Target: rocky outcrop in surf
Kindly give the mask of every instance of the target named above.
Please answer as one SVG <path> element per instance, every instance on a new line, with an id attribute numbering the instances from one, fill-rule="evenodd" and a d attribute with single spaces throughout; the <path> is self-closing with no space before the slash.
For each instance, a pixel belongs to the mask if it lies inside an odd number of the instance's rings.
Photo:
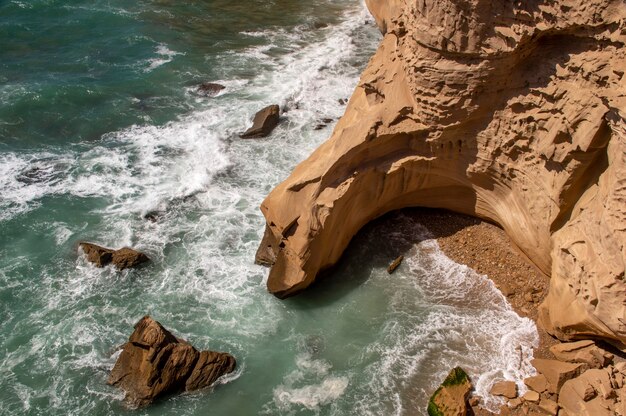
<path id="1" fill-rule="evenodd" d="M 242 138 L 259 138 L 268 136 L 279 123 L 280 115 L 280 107 L 274 104 L 266 107 L 256 113 L 253 121 L 253 125 L 240 136 Z"/>
<path id="2" fill-rule="evenodd" d="M 93 243 L 81 242 L 79 245 L 80 249 L 85 253 L 87 260 L 99 267 L 104 267 L 110 264 L 112 264 L 119 270 L 135 267 L 150 260 L 145 254 L 131 248 L 125 247 L 117 250 L 111 249 L 94 244 Z"/>
<path id="3" fill-rule="evenodd" d="M 517 246 L 551 279 L 550 292 L 542 307 L 542 322 L 551 333 L 566 340 L 595 336 L 620 344 L 626 343 L 626 119 L 626 6 L 621 0 L 501 2 L 462 0 L 422 2 L 368 0 L 368 4 L 385 37 L 372 58 L 331 138 L 321 146 L 266 198 L 261 207 L 267 221 L 266 234 L 259 251 L 260 261 L 273 263 L 267 288 L 280 298 L 292 295 L 312 284 L 320 272 L 335 264 L 356 232 L 368 222 L 392 210 L 410 206 L 444 208 L 490 220 L 502 226 Z"/>
<path id="4" fill-rule="evenodd" d="M 234 371 L 236 364 L 234 357 L 229 354 L 210 351 L 199 351 L 185 341 L 176 337 L 168 331 L 158 322 L 146 315 L 135 325 L 135 329 L 122 351 L 106 383 L 121 388 L 126 392 L 125 400 L 132 407 L 141 407 L 149 404 L 161 396 L 180 392 L 197 390 L 211 385 L 221 376 Z"/>

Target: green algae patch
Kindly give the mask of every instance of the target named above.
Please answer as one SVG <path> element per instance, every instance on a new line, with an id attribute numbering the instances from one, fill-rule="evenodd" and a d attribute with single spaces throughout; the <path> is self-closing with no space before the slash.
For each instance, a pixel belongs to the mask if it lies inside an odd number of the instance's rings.
<path id="1" fill-rule="evenodd" d="M 451 371 L 438 389 L 432 395 L 428 403 L 427 412 L 429 416 L 466 416 L 468 407 L 467 400 L 472 387 L 471 382 L 466 372 L 461 367 L 456 367 Z"/>

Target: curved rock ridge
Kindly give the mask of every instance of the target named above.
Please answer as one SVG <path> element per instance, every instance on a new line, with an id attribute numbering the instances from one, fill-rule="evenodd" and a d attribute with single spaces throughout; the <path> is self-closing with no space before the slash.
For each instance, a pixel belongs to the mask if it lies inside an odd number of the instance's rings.
<path id="1" fill-rule="evenodd" d="M 336 263 L 353 236 L 366 223 L 390 211 L 411 206 L 443 208 L 487 219 L 501 225 L 518 247 L 546 274 L 551 276 L 550 293 L 542 307 L 543 326 L 563 340 L 596 336 L 622 345 L 626 340 L 626 109 L 626 5 L 620 0 L 542 0 L 497 2 L 478 0 L 368 0 L 368 5 L 384 35 L 381 44 L 365 70 L 344 114 L 329 140 L 322 145 L 264 200 L 261 207 L 267 221 L 266 233 L 256 260 L 272 264 L 267 288 L 279 298 L 292 295 L 312 284 L 320 272 Z"/>

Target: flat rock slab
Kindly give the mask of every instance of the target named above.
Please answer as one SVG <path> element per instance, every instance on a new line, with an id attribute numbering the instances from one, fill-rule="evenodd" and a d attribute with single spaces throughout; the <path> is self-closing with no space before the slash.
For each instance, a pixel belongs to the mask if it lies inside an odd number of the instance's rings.
<path id="1" fill-rule="evenodd" d="M 583 363 L 587 364 L 592 368 L 601 368 L 610 364 L 613 360 L 614 356 L 596 345 L 594 341 L 590 340 L 581 340 L 583 341 L 569 342 L 557 344 L 550 347 L 550 350 L 558 360 L 574 363 Z"/>
<path id="2" fill-rule="evenodd" d="M 492 395 L 505 397 L 509 399 L 513 399 L 517 397 L 517 386 L 515 382 L 511 381 L 501 381 L 494 384 L 491 389 L 490 392 Z"/>
<path id="3" fill-rule="evenodd" d="M 254 118 L 252 127 L 251 127 L 239 137 L 243 138 L 259 138 L 268 136 L 279 123 L 279 117 L 280 109 L 278 105 L 270 105 L 257 112 Z"/>
<path id="4" fill-rule="evenodd" d="M 582 364 L 565 363 L 557 360 L 541 359 L 535 359 L 530 362 L 537 370 L 541 374 L 543 374 L 548 382 L 548 391 L 551 393 L 558 393 L 565 382 L 577 376 L 582 372 L 583 368 Z"/>
<path id="5" fill-rule="evenodd" d="M 221 376 L 235 370 L 236 362 L 231 354 L 209 351 L 200 352 L 185 341 L 176 337 L 151 317 L 145 316 L 135 325 L 135 329 L 122 351 L 106 383 L 120 388 L 126 392 L 125 400 L 130 407 L 146 406 L 158 398 L 169 394 L 200 389 L 211 385 Z"/>

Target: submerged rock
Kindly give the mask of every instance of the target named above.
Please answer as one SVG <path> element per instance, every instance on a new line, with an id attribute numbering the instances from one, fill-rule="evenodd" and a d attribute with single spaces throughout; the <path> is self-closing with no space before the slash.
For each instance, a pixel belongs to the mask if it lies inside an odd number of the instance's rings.
<path id="1" fill-rule="evenodd" d="M 280 109 L 278 105 L 270 105 L 257 112 L 254 118 L 252 127 L 251 127 L 239 137 L 246 138 L 255 138 L 268 136 L 279 123 L 279 117 Z"/>
<path id="2" fill-rule="evenodd" d="M 94 244 L 85 242 L 81 242 L 78 246 L 82 249 L 86 256 L 88 261 L 95 264 L 98 267 L 104 267 L 112 263 L 117 269 L 122 270 L 128 268 L 134 267 L 142 263 L 149 261 L 149 258 L 143 253 L 131 248 L 125 247 L 118 250 L 111 249 Z"/>
<path id="3" fill-rule="evenodd" d="M 224 90 L 226 87 L 220 84 L 210 82 L 206 82 L 198 86 L 197 91 L 199 93 L 205 96 L 213 96 L 217 95 L 220 91 Z"/>
<path id="4" fill-rule="evenodd" d="M 106 383 L 118 387 L 126 392 L 125 400 L 131 407 L 141 407 L 149 404 L 159 397 L 169 394 L 200 389 L 211 385 L 221 376 L 235 370 L 236 362 L 231 354 L 209 351 L 199 351 L 185 341 L 177 338 L 149 316 L 145 316 L 135 325 L 135 329 L 122 351 Z"/>
<path id="5" fill-rule="evenodd" d="M 388 266 L 387 270 L 388 274 L 392 274 L 400 265 L 402 262 L 404 258 L 402 255 L 398 257 Z"/>
<path id="6" fill-rule="evenodd" d="M 468 398 L 472 387 L 471 381 L 465 371 L 459 367 L 455 367 L 449 374 L 438 389 L 434 392 L 429 401 L 427 410 L 429 416 L 466 416 L 469 408 Z"/>

